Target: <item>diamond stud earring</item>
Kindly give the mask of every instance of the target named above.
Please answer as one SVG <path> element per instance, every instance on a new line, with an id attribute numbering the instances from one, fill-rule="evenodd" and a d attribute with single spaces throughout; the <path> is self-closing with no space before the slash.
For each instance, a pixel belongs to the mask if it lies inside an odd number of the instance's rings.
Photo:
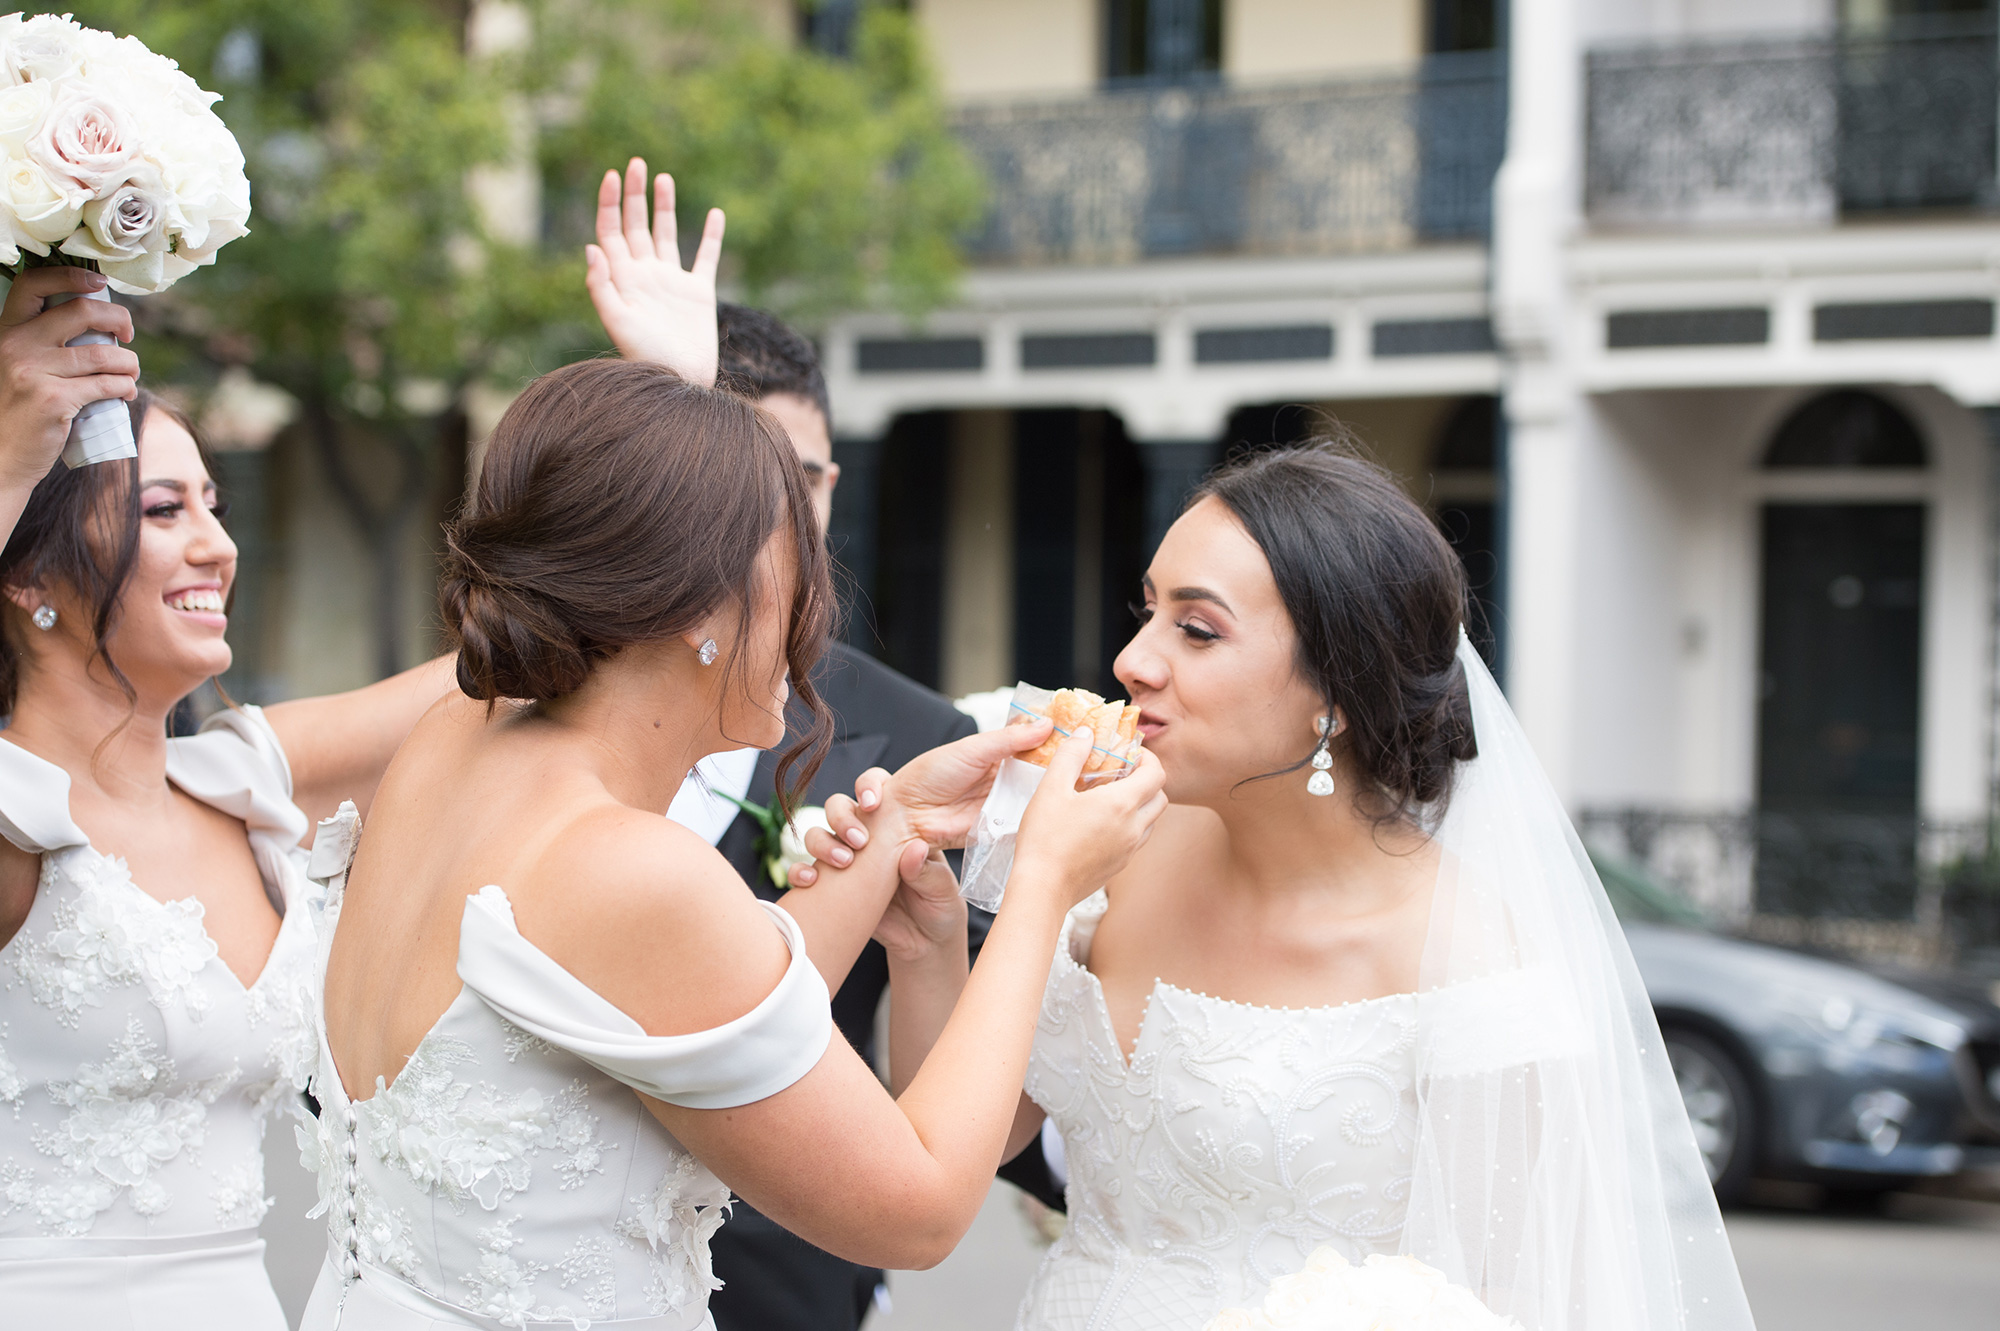
<path id="1" fill-rule="evenodd" d="M 1331 718 L 1323 716 L 1316 721 L 1321 738 L 1311 757 L 1310 764 L 1314 770 L 1308 780 L 1307 789 L 1311 795 L 1325 797 L 1335 793 L 1335 783 L 1330 771 L 1333 764 L 1329 749 L 1330 738 L 1340 729 Z"/>
<path id="2" fill-rule="evenodd" d="M 711 666 L 718 655 L 719 649 L 714 639 L 705 639 L 698 650 L 698 658 L 703 666 Z"/>
<path id="3" fill-rule="evenodd" d="M 45 632 L 53 629 L 58 619 L 58 614 L 54 607 L 44 604 L 35 609 L 31 616 L 32 623 L 39 629 Z"/>

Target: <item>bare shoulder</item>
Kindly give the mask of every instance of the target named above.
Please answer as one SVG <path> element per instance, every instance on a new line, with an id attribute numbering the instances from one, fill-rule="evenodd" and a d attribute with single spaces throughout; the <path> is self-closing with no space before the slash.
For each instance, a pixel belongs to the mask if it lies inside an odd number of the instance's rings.
<path id="1" fill-rule="evenodd" d="M 653 1034 L 684 1034 L 724 1024 L 752 1010 L 776 985 L 790 963 L 790 953 L 769 915 L 723 857 L 695 833 L 659 815 L 610 802 L 580 813 L 549 841 L 509 894 L 522 935 Z"/>

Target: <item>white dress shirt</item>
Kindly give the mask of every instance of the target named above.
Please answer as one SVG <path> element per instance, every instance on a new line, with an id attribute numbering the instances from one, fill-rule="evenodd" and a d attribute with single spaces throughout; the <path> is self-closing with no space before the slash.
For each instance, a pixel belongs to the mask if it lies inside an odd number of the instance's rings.
<path id="1" fill-rule="evenodd" d="M 679 789 L 666 816 L 705 838 L 713 847 L 741 811 L 723 795 L 746 800 L 761 750 L 753 747 L 711 755 L 701 760 Z"/>

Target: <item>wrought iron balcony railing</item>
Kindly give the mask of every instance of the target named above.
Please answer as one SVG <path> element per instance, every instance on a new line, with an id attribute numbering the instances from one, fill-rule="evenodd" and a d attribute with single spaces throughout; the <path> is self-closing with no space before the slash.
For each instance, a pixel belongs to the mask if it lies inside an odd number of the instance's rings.
<path id="1" fill-rule="evenodd" d="M 1977 22 L 1901 23 L 1883 32 L 1597 51 L 1589 56 L 1587 201 L 1594 222 L 1617 225 L 1828 222 L 1847 214 L 1899 210 L 1987 209 L 1996 205 L 1996 34 L 1990 18 Z"/>
<path id="2" fill-rule="evenodd" d="M 1776 940 L 1926 963 L 1976 951 L 2000 951 L 2000 828 L 1982 821 L 1942 822 L 1901 814 L 1753 809 L 1707 812 L 1630 807 L 1587 809 L 1578 816 L 1578 830 L 1591 849 L 1646 872 L 1719 925 Z"/>
<path id="3" fill-rule="evenodd" d="M 989 217 L 969 247 L 976 261 L 993 264 L 1120 263 L 1149 257 L 1202 254 L 1326 254 L 1403 248 L 1423 241 L 1481 237 L 1488 229 L 1492 180 L 1504 149 L 1504 65 L 1498 52 L 1469 52 L 1433 57 L 1411 72 L 1301 87 L 1243 88 L 1203 84 L 1110 91 L 1080 101 L 970 108 L 957 117 L 959 135 L 986 167 L 991 195 Z"/>

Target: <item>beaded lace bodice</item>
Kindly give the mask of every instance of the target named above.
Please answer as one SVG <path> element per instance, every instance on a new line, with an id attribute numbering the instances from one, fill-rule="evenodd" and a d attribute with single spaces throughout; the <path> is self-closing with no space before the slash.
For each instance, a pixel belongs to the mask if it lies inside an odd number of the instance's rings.
<path id="1" fill-rule="evenodd" d="M 1284 1011 L 1235 1003 L 1155 983 L 1131 1059 L 1120 1049 L 1098 981 L 1085 967 L 1091 940 L 1108 903 L 1101 892 L 1070 913 L 1048 984 L 1025 1089 L 1061 1132 L 1069 1175 L 1067 1229 L 1047 1255 L 1022 1305 L 1019 1326 L 1039 1331 L 1198 1330 L 1220 1307 L 1254 1303 L 1272 1278 L 1297 1270 L 1316 1247 L 1331 1243 L 1353 1259 L 1396 1250 L 1406 1209 L 1416 1122 L 1414 1077 L 1418 998 L 1405 995 L 1329 1008 Z"/>
<path id="2" fill-rule="evenodd" d="M 301 839 L 307 820 L 290 802 L 290 777 L 276 739 L 255 708 L 225 714 L 204 735 L 169 742 L 168 776 L 185 792 L 244 821 L 265 887 L 286 913 L 260 975 L 246 988 L 219 958 L 196 899 L 161 902 L 135 884 L 123 861 L 97 852 L 68 816 L 69 777 L 60 769 L 0 738 L 0 830 L 14 846 L 42 854 L 38 891 L 22 927 L 0 952 L 0 1238 L 101 1240 L 192 1236 L 253 1228 L 267 1210 L 261 1145 L 267 1114 L 280 1105 L 298 1105 L 313 1051 L 309 994 L 313 949 Z"/>
<path id="3" fill-rule="evenodd" d="M 464 987 L 393 1080 L 350 1103 L 321 1032 L 314 1088 L 323 1110 L 314 1130 L 299 1132 L 305 1162 L 319 1177 L 320 1209 L 328 1215 L 330 1267 L 305 1322 L 310 1329 L 323 1305 L 337 1310 L 361 1280 L 366 1294 L 424 1313 L 424 1326 L 553 1323 L 578 1326 L 635 1319 L 665 1329 L 704 1327 L 712 1277 L 707 1242 L 728 1214 L 729 1190 L 666 1131 L 633 1090 L 694 1108 L 724 1107 L 764 1098 L 803 1076 L 824 1052 L 832 1028 L 828 995 L 789 915 L 766 907 L 793 950 L 793 962 L 777 989 L 751 1012 L 724 1027 L 681 1037 L 653 1037 L 520 936 L 504 891 L 489 886 L 465 904 L 457 966 Z M 334 880 L 324 931 L 337 925 L 341 880 Z"/>

